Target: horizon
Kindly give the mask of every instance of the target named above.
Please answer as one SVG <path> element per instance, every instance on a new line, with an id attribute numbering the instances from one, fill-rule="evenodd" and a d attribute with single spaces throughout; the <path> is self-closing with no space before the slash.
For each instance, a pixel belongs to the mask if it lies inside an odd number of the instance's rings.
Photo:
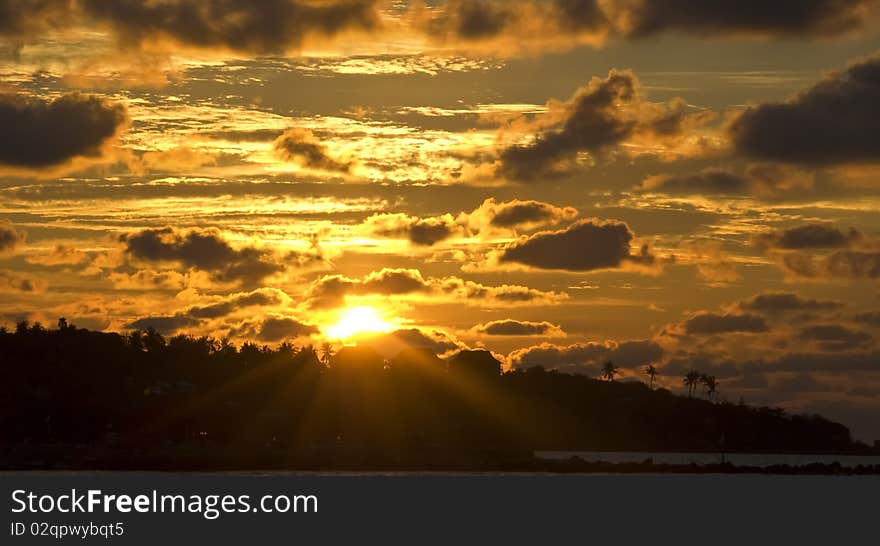
<path id="1" fill-rule="evenodd" d="M 867 443 L 880 439 L 880 139 L 880 9 L 874 0 L 692 5 L 687 2 L 434 0 L 427 2 L 274 0 L 270 2 L 169 0 L 154 4 L 63 1 L 53 3 L 1 2 L 0 43 L 0 325 L 13 333 L 20 320 L 54 327 L 59 317 L 87 330 L 120 333 L 151 328 L 166 337 L 182 334 L 266 345 L 383 344 L 389 348 L 427 347 L 439 356 L 486 349 L 509 371 L 535 367 L 598 378 L 608 360 L 619 366 L 617 381 L 646 381 L 645 366 L 657 366 L 656 385 L 685 395 L 682 378 L 692 369 L 713 377 L 724 398 L 834 419 Z"/>

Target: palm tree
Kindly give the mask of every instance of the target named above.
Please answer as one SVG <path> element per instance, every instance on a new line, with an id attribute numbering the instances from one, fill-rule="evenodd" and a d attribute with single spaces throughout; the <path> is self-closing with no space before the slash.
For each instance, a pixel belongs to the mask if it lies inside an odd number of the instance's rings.
<path id="1" fill-rule="evenodd" d="M 603 366 L 601 377 L 609 381 L 614 381 L 614 377 L 619 373 L 619 367 L 615 366 L 613 362 L 609 360 Z"/>
<path id="2" fill-rule="evenodd" d="M 650 380 L 649 386 L 652 390 L 655 378 L 659 373 L 655 366 L 653 364 L 649 364 L 645 369 L 645 373 L 649 376 Z"/>
<path id="3" fill-rule="evenodd" d="M 321 346 L 321 350 L 320 361 L 324 366 L 328 366 L 331 360 L 334 355 L 333 345 L 328 342 L 324 342 Z"/>
<path id="4" fill-rule="evenodd" d="M 700 381 L 701 375 L 698 371 L 693 370 L 688 372 L 683 379 L 683 383 L 688 387 L 688 396 L 692 397 L 695 390 Z"/>
<path id="5" fill-rule="evenodd" d="M 703 379 L 704 384 L 707 390 L 706 392 L 709 399 L 712 400 L 715 395 L 717 398 L 717 389 L 718 383 L 715 377 L 706 375 Z"/>

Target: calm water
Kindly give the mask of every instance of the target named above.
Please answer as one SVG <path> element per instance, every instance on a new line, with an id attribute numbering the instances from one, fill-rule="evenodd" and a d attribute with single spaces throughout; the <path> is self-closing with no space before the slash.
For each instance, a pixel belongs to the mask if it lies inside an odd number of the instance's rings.
<path id="1" fill-rule="evenodd" d="M 722 462 L 722 455 L 718 453 L 651 452 L 602 452 L 580 451 L 537 451 L 534 456 L 543 459 L 557 460 L 578 457 L 589 462 L 631 463 L 638 462 L 651 458 L 655 464 L 717 464 Z M 859 465 L 880 465 L 880 455 L 865 455 L 789 454 L 767 454 L 733 453 L 724 455 L 725 460 L 737 466 L 750 466 L 761 467 L 784 464 L 798 466 L 814 463 L 830 464 L 837 462 L 844 467 L 853 467 Z"/>

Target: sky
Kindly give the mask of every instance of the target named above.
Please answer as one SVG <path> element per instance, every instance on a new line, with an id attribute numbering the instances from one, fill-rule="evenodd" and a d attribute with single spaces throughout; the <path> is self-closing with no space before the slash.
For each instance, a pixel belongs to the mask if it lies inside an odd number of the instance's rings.
<path id="1" fill-rule="evenodd" d="M 208 335 L 264 344 L 371 344 L 388 356 L 408 346 L 427 347 L 444 356 L 466 348 L 491 350 L 509 370 L 538 366 L 597 377 L 607 359 L 621 367 L 621 380 L 646 380 L 645 365 L 659 368 L 658 384 L 683 393 L 682 375 L 692 369 L 717 377 L 721 398 L 823 415 L 841 421 L 863 440 L 880 439 L 880 23 L 875 0 L 521 0 L 441 0 L 426 2 L 367 0 L 118 0 L 0 0 L 0 323 L 11 329 L 21 319 L 53 326 L 60 316 L 79 327 L 120 332 L 151 327 L 166 335 Z"/>

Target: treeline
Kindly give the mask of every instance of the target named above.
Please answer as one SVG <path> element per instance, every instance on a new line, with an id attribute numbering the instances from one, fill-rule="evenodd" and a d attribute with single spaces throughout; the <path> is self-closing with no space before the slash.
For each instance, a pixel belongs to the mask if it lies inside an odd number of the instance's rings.
<path id="1" fill-rule="evenodd" d="M 295 464 L 295 460 L 370 457 L 387 461 L 437 458 L 460 453 L 498 454 L 542 450 L 632 450 L 841 452 L 854 449 L 848 428 L 815 415 L 789 415 L 779 409 L 683 397 L 636 382 L 607 381 L 539 369 L 502 373 L 501 364 L 486 351 L 463 351 L 446 362 L 425 349 L 408 349 L 388 360 L 366 347 L 347 347 L 335 353 L 329 348 L 299 347 L 286 343 L 274 348 L 247 343 L 239 347 L 223 340 L 179 335 L 168 339 L 153 331 L 118 334 L 80 330 L 61 320 L 57 330 L 20 322 L 14 332 L 0 331 L 0 442 L 4 445 L 67 445 L 144 454 L 181 447 L 202 448 L 206 460 L 224 453 L 283 452 Z"/>

